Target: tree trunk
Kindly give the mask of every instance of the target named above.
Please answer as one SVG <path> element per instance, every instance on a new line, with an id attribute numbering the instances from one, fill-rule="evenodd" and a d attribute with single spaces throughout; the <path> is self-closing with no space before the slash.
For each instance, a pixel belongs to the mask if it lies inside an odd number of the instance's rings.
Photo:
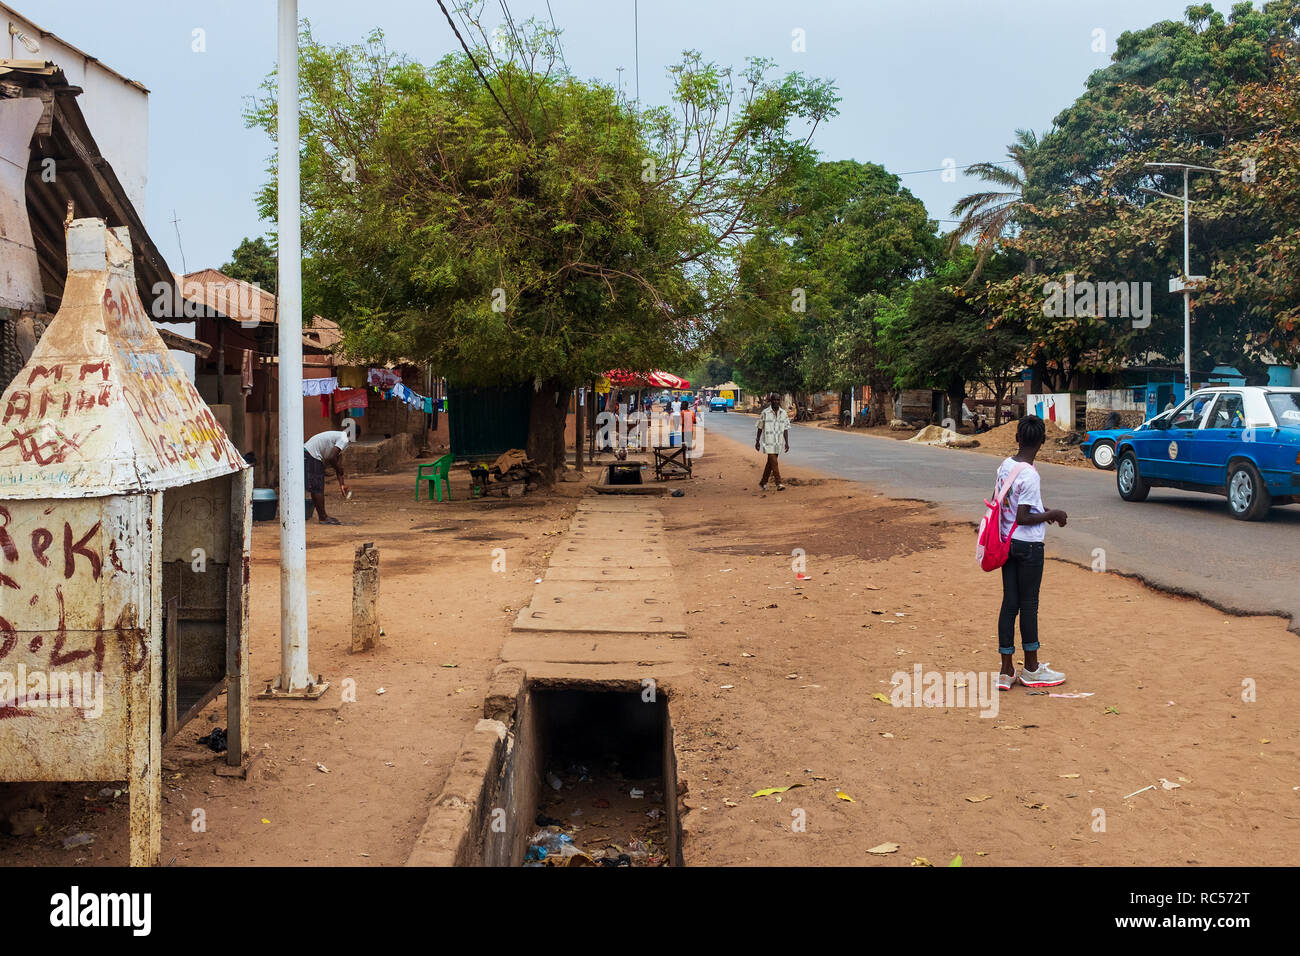
<path id="1" fill-rule="evenodd" d="M 563 469 L 566 455 L 564 437 L 568 389 L 556 380 L 547 380 L 532 396 L 526 453 L 542 471 L 544 484 L 553 485 L 557 472 Z"/>
<path id="2" fill-rule="evenodd" d="M 947 393 L 949 404 L 949 415 L 954 420 L 953 431 L 959 431 L 963 422 L 962 412 L 965 395 L 965 383 L 962 379 L 950 384 Z"/>
<path id="3" fill-rule="evenodd" d="M 868 378 L 871 394 L 869 418 L 868 426 L 887 425 L 892 418 L 893 393 L 891 380 L 885 376 L 872 374 Z"/>

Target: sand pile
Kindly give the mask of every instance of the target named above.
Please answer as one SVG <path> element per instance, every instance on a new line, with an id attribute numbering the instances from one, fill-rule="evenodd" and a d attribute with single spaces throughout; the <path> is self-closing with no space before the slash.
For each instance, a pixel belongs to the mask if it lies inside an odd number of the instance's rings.
<path id="1" fill-rule="evenodd" d="M 977 447 L 981 442 L 959 434 L 953 430 L 934 425 L 927 425 L 914 436 L 906 441 L 930 445 L 940 445 L 949 447 L 966 448 Z"/>
<path id="2" fill-rule="evenodd" d="M 1005 455 L 1014 455 L 1017 451 L 1016 432 L 1019 421 L 1012 421 L 980 434 L 981 445 L 986 449 Z M 1057 448 L 1056 441 L 1070 434 L 1052 421 L 1045 421 L 1046 431 L 1046 440 L 1044 444 L 1044 452 Z M 1077 450 L 1071 450 L 1077 458 Z"/>

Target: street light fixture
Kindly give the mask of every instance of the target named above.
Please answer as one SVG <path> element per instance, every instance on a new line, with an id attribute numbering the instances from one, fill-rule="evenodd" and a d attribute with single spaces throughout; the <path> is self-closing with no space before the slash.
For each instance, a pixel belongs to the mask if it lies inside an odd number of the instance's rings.
<path id="1" fill-rule="evenodd" d="M 1204 287 L 1205 276 L 1190 276 L 1189 251 L 1189 173 L 1193 170 L 1225 174 L 1232 174 L 1228 170 L 1183 163 L 1145 163 L 1144 166 L 1181 169 L 1183 173 L 1183 192 L 1181 197 L 1153 189 L 1139 188 L 1142 192 L 1173 199 L 1181 199 L 1183 203 L 1184 235 L 1182 276 L 1170 280 L 1169 292 L 1181 291 L 1184 299 L 1184 355 L 1185 395 L 1190 395 L 1192 388 L 1190 353 L 1190 294 Z"/>

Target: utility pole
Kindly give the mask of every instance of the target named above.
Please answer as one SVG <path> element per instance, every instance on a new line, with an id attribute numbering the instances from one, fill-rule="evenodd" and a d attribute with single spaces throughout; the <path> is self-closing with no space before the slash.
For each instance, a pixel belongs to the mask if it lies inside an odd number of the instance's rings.
<path id="1" fill-rule="evenodd" d="M 1224 174 L 1232 171 L 1181 163 L 1146 163 L 1145 166 L 1181 169 L 1183 174 L 1183 190 L 1182 195 L 1184 228 L 1183 245 L 1183 267 L 1181 276 L 1170 280 L 1169 292 L 1182 292 L 1184 304 L 1184 352 L 1185 398 L 1192 393 L 1191 361 L 1190 308 L 1192 291 L 1199 291 L 1204 287 L 1206 276 L 1190 276 L 1189 243 L 1190 202 L 1189 197 L 1189 172 L 1195 170 Z M 1155 190 L 1142 188 L 1143 192 L 1177 200 L 1179 196 Z"/>
<path id="2" fill-rule="evenodd" d="M 302 319 L 299 130 L 299 88 L 297 0 L 278 0 L 278 115 L 277 140 L 278 156 L 277 207 L 278 248 L 278 362 L 280 505 L 281 668 L 273 689 L 262 695 L 277 698 L 318 698 L 329 685 L 314 678 L 308 667 L 308 640 L 306 590 L 305 491 L 303 453 L 302 382 Z"/>

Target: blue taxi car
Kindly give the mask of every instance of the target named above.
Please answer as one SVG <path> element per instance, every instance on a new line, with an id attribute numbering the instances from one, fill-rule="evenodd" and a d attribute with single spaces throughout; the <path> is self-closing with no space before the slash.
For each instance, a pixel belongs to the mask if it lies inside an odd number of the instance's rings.
<path id="1" fill-rule="evenodd" d="M 1154 421 L 1168 417 L 1169 412 L 1165 411 L 1133 429 L 1099 429 L 1086 431 L 1079 448 L 1084 457 L 1089 459 L 1095 467 L 1105 470 L 1114 469 L 1117 443 L 1124 436 L 1136 430 L 1144 430 L 1154 427 Z"/>
<path id="2" fill-rule="evenodd" d="M 1231 515 L 1241 520 L 1263 519 L 1273 504 L 1292 504 L 1300 495 L 1300 388 L 1242 386 L 1208 388 L 1196 392 L 1170 413 L 1152 420 L 1150 427 L 1124 434 L 1118 439 L 1116 477 L 1118 492 L 1125 501 L 1145 501 L 1152 487 L 1169 487 L 1226 496 Z"/>

